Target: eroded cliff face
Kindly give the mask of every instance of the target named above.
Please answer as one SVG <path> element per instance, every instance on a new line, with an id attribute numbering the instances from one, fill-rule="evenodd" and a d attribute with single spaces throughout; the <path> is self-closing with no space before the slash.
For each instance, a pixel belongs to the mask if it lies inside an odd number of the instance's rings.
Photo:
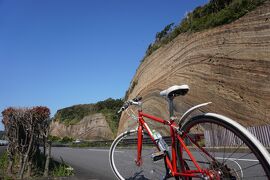
<path id="1" fill-rule="evenodd" d="M 131 84 L 134 84 L 128 98 L 129 99 L 139 96 L 143 96 L 143 107 L 144 111 L 164 118 L 168 118 L 167 102 L 163 98 L 159 96 L 159 92 L 173 85 L 189 84 L 190 88 L 189 93 L 183 97 L 177 97 L 175 103 L 175 108 L 178 115 L 182 113 L 192 106 L 200 103 L 212 101 L 213 104 L 201 110 L 219 113 L 229 117 L 237 121 L 246 126 L 252 126 L 266 124 L 270 124 L 270 4 L 268 0 L 264 5 L 249 13 L 240 19 L 230 24 L 201 32 L 180 35 L 169 44 L 159 49 L 150 56 L 146 58 L 137 70 Z M 120 122 L 118 133 L 122 132 L 127 129 L 131 129 L 136 124 L 123 112 Z M 168 131 L 161 128 L 160 131 Z M 159 129 L 158 125 L 155 129 Z"/>
<path id="2" fill-rule="evenodd" d="M 88 140 L 104 140 L 113 139 L 113 134 L 108 124 L 104 115 L 100 113 L 96 113 L 98 114 L 89 115 L 84 117 L 81 121 L 74 125 L 71 125 L 67 126 L 63 124 L 58 122 L 59 121 L 52 122 L 50 130 L 50 134 L 54 136 L 62 137 L 66 136 L 71 137 L 75 139 Z"/>

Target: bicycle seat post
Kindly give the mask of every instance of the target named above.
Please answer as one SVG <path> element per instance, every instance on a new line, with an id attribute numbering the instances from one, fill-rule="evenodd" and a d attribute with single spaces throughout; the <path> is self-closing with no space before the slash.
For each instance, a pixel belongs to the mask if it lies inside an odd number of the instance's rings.
<path id="1" fill-rule="evenodd" d="M 170 115 L 169 119 L 173 119 L 171 118 L 174 117 L 174 109 L 173 105 L 174 107 L 173 102 L 174 97 L 169 97 L 171 98 L 168 98 L 169 109 L 169 113 Z"/>
<path id="2" fill-rule="evenodd" d="M 171 120 L 175 119 L 174 117 L 174 113 L 173 102 L 174 98 L 181 95 L 182 96 L 184 96 L 189 90 L 189 89 L 188 85 L 184 85 L 178 86 L 179 85 L 175 85 L 173 86 L 172 86 L 167 89 L 160 92 L 161 97 L 162 96 L 165 96 L 167 98 L 169 105 L 169 111 L 170 115 L 169 119 Z"/>

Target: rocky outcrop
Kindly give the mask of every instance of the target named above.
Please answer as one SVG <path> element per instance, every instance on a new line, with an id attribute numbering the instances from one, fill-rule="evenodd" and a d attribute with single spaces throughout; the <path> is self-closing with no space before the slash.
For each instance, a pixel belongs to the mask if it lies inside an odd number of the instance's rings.
<path id="1" fill-rule="evenodd" d="M 157 50 L 143 61 L 139 67 L 131 83 L 130 92 L 128 96 L 129 99 L 139 96 L 143 96 L 143 107 L 144 111 L 164 118 L 168 117 L 168 112 L 165 100 L 159 96 L 159 92 L 173 85 L 188 84 L 190 87 L 190 91 L 186 96 L 176 98 L 175 109 L 179 115 L 192 106 L 201 103 L 211 101 L 213 104 L 205 108 L 201 111 L 209 111 L 219 113 L 229 117 L 237 121 L 246 126 L 253 126 L 266 124 L 270 124 L 270 4 L 268 0 L 266 3 L 233 23 L 208 30 L 202 32 L 181 34 L 169 44 Z M 129 120 L 128 116 L 123 113 L 120 122 L 118 133 L 130 128 L 135 125 L 133 121 Z M 160 131 L 167 131 L 163 129 Z"/>
<path id="2" fill-rule="evenodd" d="M 96 113 L 96 114 L 86 116 L 80 121 L 76 124 L 67 126 L 64 124 L 57 121 L 52 122 L 50 130 L 50 134 L 54 136 L 62 137 L 66 136 L 71 137 L 75 139 L 88 140 L 106 140 L 111 139 L 113 138 L 113 134 L 108 124 L 104 115 L 100 113 Z"/>

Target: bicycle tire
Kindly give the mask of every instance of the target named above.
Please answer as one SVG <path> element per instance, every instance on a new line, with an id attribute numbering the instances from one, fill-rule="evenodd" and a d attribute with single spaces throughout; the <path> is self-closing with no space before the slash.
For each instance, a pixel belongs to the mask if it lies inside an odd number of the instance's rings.
<path id="1" fill-rule="evenodd" d="M 268 152 L 263 146 L 251 133 L 238 123 L 224 116 L 212 113 L 206 113 L 206 114 L 194 117 L 184 123 L 180 128 L 181 132 L 183 132 L 182 137 L 195 156 L 201 167 L 209 170 L 210 174 L 215 177 L 221 177 L 221 179 L 270 179 L 270 157 Z M 190 168 L 194 168 L 193 164 L 188 156 L 184 152 L 185 159 L 188 163 Z M 215 160 L 208 157 L 200 148 L 204 148 Z M 203 132 L 203 138 L 197 138 L 202 135 Z M 179 146 L 179 141 L 177 141 L 177 146 Z M 177 148 L 177 153 L 179 153 L 179 149 Z"/>
<path id="2" fill-rule="evenodd" d="M 109 158 L 111 168 L 117 178 L 122 180 L 125 179 L 163 179 L 166 174 L 166 171 L 163 158 L 159 160 L 154 162 L 151 157 L 154 152 L 158 152 L 157 147 L 152 143 L 147 142 L 148 136 L 149 137 L 147 133 L 143 133 L 144 138 L 143 138 L 142 161 L 143 161 L 141 166 L 137 166 L 135 162 L 136 157 L 137 153 L 137 130 L 131 130 L 126 132 L 119 135 L 113 142 L 110 149 Z M 130 144 L 129 140 L 133 138 L 134 144 Z"/>

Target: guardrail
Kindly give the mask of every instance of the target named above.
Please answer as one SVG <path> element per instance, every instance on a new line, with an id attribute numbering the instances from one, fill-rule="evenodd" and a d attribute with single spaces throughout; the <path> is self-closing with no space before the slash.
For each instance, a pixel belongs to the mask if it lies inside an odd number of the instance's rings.
<path id="1" fill-rule="evenodd" d="M 114 140 L 101 140 L 99 141 L 83 141 L 76 143 L 74 142 L 65 144 L 59 143 L 52 143 L 52 146 L 55 147 L 69 147 L 75 145 L 86 144 L 88 143 L 89 145 L 94 144 L 92 145 L 97 144 L 98 144 L 106 146 L 111 145 Z M 143 140 L 143 144 L 150 145 L 148 144 L 153 144 L 152 139 L 149 137 L 144 137 Z M 126 139 L 125 143 L 126 145 L 135 144 L 137 143 L 137 139 Z M 163 138 L 168 145 L 172 144 L 171 143 L 171 137 L 169 136 L 165 136 L 167 137 L 163 137 Z"/>

